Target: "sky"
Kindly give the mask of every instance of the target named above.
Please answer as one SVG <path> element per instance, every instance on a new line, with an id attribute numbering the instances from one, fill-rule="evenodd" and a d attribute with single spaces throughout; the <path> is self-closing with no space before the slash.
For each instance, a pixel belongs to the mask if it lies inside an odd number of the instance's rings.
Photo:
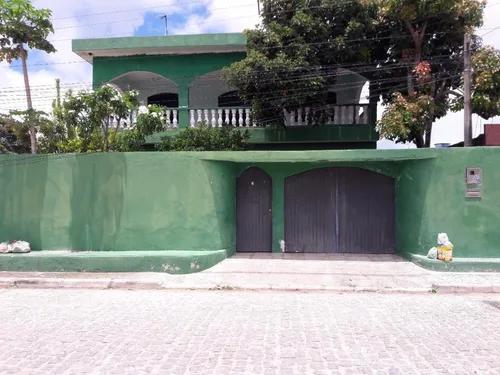
<path id="1" fill-rule="evenodd" d="M 84 0 L 75 1 L 61 0 L 33 0 L 33 4 L 39 8 L 50 8 L 53 13 L 53 21 L 55 32 L 49 38 L 57 49 L 57 53 L 49 54 L 33 51 L 29 57 L 29 68 L 34 106 L 38 109 L 47 111 L 56 95 L 55 79 L 60 78 L 63 91 L 70 89 L 77 90 L 91 88 L 91 66 L 71 51 L 71 39 L 130 36 L 156 36 L 165 34 L 165 25 L 162 15 L 168 14 L 168 34 L 192 34 L 218 32 L 238 32 L 248 28 L 252 28 L 259 23 L 257 0 Z M 19 62 L 8 63 L 0 62 L 0 113 L 15 108 L 23 109 L 26 105 L 23 80 Z M 450 114 L 434 123 L 432 143 L 454 143 L 463 140 L 463 112 Z M 490 44 L 500 49 L 500 29 L 494 29 L 500 26 L 500 0 L 488 0 L 483 27 L 477 31 L 479 35 L 487 33 L 483 38 L 484 44 Z M 481 133 L 483 123 L 500 123 L 500 117 L 486 121 L 474 115 L 473 122 L 473 136 Z M 396 145 L 391 141 L 381 140 L 378 148 L 413 147 L 413 145 Z M 379 107 L 379 116 L 383 109 Z"/>

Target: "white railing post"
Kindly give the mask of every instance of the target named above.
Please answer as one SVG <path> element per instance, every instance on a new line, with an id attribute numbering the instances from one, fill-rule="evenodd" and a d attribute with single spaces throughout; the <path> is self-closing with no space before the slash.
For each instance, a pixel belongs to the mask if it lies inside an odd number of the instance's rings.
<path id="1" fill-rule="evenodd" d="M 204 117 L 203 119 L 203 123 L 204 121 L 206 125 L 210 126 L 209 111 L 208 109 L 204 109 L 203 112 Z"/>
<path id="2" fill-rule="evenodd" d="M 299 108 L 297 111 L 297 117 L 298 117 L 297 121 L 297 125 L 303 125 L 302 112 L 302 108 Z"/>
<path id="3" fill-rule="evenodd" d="M 248 127 L 250 126 L 250 110 L 249 108 L 245 108 L 245 126 Z"/>
<path id="4" fill-rule="evenodd" d="M 241 128 L 244 124 L 243 113 L 243 109 L 241 108 L 239 108 L 238 111 L 239 118 L 238 120 L 238 124 Z"/>
<path id="5" fill-rule="evenodd" d="M 172 111 L 173 115 L 173 118 L 172 123 L 174 128 L 177 128 L 178 126 L 178 111 L 177 109 L 173 109 Z"/>
<path id="6" fill-rule="evenodd" d="M 305 109 L 305 125 L 309 125 L 309 119 L 310 109 L 311 108 L 307 107 Z"/>
<path id="7" fill-rule="evenodd" d="M 191 128 L 194 128 L 196 123 L 195 116 L 195 110 L 192 110 L 191 108 L 190 113 L 190 124 Z"/>
<path id="8" fill-rule="evenodd" d="M 224 112 L 224 124 L 226 125 L 230 125 L 230 109 L 227 109 L 227 108 L 223 110 Z"/>
<path id="9" fill-rule="evenodd" d="M 289 112 L 287 112 L 289 115 L 289 124 L 290 126 L 294 126 L 295 124 L 295 111 L 293 110 Z"/>
<path id="10" fill-rule="evenodd" d="M 165 126 L 166 128 L 170 128 L 171 127 L 170 118 L 171 111 L 170 109 L 166 109 L 164 113 L 165 119 Z"/>
<path id="11" fill-rule="evenodd" d="M 213 127 L 217 127 L 216 112 L 215 108 L 214 110 L 213 108 L 211 111 L 211 126 Z"/>
<path id="12" fill-rule="evenodd" d="M 204 121 L 202 119 L 202 110 L 200 109 L 197 110 L 197 114 L 196 127 L 200 122 Z"/>
<path id="13" fill-rule="evenodd" d="M 217 123 L 219 128 L 222 127 L 223 123 L 223 109 L 218 109 L 218 119 Z"/>
<path id="14" fill-rule="evenodd" d="M 231 122 L 232 126 L 236 127 L 235 126 L 237 125 L 236 118 L 236 111 L 233 107 L 233 109 L 231 109 L 232 119 L 231 117 Z"/>

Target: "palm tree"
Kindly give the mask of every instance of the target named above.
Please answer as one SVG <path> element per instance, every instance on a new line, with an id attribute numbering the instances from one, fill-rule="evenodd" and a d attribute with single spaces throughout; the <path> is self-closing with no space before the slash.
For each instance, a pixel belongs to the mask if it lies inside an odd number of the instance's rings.
<path id="1" fill-rule="evenodd" d="M 55 52 L 55 48 L 47 39 L 48 35 L 54 31 L 52 23 L 50 19 L 52 12 L 48 9 L 37 9 L 32 5 L 30 0 L 0 0 L 0 61 L 6 61 L 10 63 L 14 60 L 20 59 L 22 63 L 23 72 L 27 103 L 27 110 L 28 114 L 33 111 L 27 64 L 28 54 L 28 50 L 33 49 L 44 51 L 48 53 Z M 36 129 L 35 124 L 30 124 L 29 129 L 31 152 L 35 155 L 37 151 L 36 134 Z"/>

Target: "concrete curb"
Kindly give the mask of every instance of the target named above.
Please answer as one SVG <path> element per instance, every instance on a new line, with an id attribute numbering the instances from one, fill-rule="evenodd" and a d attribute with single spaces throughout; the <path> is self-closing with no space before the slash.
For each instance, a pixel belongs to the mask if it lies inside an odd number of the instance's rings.
<path id="1" fill-rule="evenodd" d="M 171 282 L 163 280 L 138 280 L 103 278 L 99 279 L 65 278 L 14 277 L 0 278 L 0 289 L 18 288 L 27 289 L 99 289 L 104 290 L 108 289 L 125 290 L 196 290 L 229 291 L 286 291 L 309 292 L 354 293 L 401 294 L 426 294 L 430 293 L 455 294 L 500 293 L 500 285 L 473 285 L 433 283 L 431 287 L 406 288 L 335 286 L 305 286 L 256 284 L 252 283 L 244 285 L 220 284 L 208 282 L 200 283 L 193 282 L 183 283 Z"/>
<path id="2" fill-rule="evenodd" d="M 432 289 L 439 293 L 451 293 L 449 294 L 456 293 L 500 293 L 500 285 L 475 285 L 453 284 L 433 284 Z"/>

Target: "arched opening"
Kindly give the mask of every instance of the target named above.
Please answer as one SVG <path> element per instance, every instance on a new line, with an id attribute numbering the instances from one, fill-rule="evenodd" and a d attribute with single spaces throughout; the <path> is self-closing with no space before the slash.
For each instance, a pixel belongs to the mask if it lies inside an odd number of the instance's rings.
<path id="1" fill-rule="evenodd" d="M 335 104 L 341 105 L 348 104 L 356 104 L 360 103 L 361 95 L 364 86 L 367 81 L 367 79 L 361 75 L 353 71 L 341 68 L 343 69 L 337 69 L 336 74 L 336 82 L 329 89 L 330 92 L 335 94 Z"/>
<path id="2" fill-rule="evenodd" d="M 214 71 L 198 77 L 192 81 L 189 90 L 189 102 L 191 108 L 212 108 L 225 107 L 219 105 L 219 98 L 223 96 L 222 101 L 229 104 L 231 100 L 235 100 L 236 96 L 231 97 L 228 93 L 236 93 L 235 88 L 229 85 L 222 77 L 222 71 Z M 228 94 L 228 96 L 224 98 L 224 94 Z M 231 107 L 235 107 L 235 105 L 227 105 Z"/>
<path id="3" fill-rule="evenodd" d="M 167 103 L 170 108 L 174 108 L 178 107 L 178 88 L 174 81 L 155 73 L 146 71 L 133 71 L 121 75 L 109 81 L 109 82 L 117 87 L 122 91 L 136 90 L 139 94 L 138 98 L 141 105 L 154 104 L 164 105 L 160 102 Z M 152 97 L 154 102 L 150 102 Z"/>

